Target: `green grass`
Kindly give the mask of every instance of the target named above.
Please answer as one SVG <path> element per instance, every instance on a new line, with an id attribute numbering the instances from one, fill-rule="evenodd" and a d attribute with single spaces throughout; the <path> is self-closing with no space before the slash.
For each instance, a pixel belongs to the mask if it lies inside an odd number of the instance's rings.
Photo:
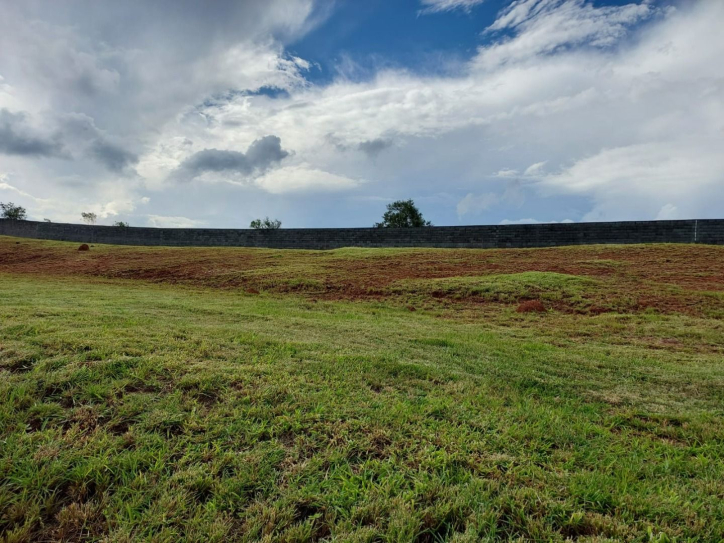
<path id="1" fill-rule="evenodd" d="M 558 301 L 564 299 L 580 299 L 586 289 L 595 288 L 597 282 L 592 279 L 562 273 L 529 271 L 520 273 L 508 274 L 415 280 L 404 280 L 396 282 L 391 290 L 396 293 L 409 293 L 420 294 L 424 299 L 431 296 L 450 297 L 454 299 L 471 298 L 479 298 L 485 301 L 512 302 L 524 299 L 539 299 L 549 301 Z"/>
<path id="2" fill-rule="evenodd" d="M 482 315 L 406 309 L 386 301 L 314 301 L 295 294 L 249 295 L 239 291 L 172 286 L 117 279 L 31 276 L 3 273 L 0 277 L 0 526 L 3 541 L 366 541 L 718 541 L 724 539 L 724 327 L 720 318 L 647 313 L 586 316 L 556 312 L 521 315 L 505 304 Z M 393 286 L 420 298 L 439 290 L 500 300 L 573 298 L 596 286 L 596 280 L 549 272 L 402 281 Z M 316 280 L 291 277 L 290 290 L 318 289 Z M 353 257 L 368 258 L 374 251 L 355 251 Z"/>

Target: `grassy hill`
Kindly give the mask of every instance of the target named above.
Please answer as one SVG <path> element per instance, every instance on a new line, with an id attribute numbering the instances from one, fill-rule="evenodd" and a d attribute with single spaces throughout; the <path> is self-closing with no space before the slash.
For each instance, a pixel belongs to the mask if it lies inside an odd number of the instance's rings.
<path id="1" fill-rule="evenodd" d="M 78 245 L 0 237 L 0 534 L 5 541 L 418 541 L 716 541 L 724 539 L 724 246 L 595 246 L 524 250 L 348 249 L 322 252 L 249 249 L 148 248 L 100 246 L 79 253 Z M 546 311 L 524 311 L 538 301 Z"/>

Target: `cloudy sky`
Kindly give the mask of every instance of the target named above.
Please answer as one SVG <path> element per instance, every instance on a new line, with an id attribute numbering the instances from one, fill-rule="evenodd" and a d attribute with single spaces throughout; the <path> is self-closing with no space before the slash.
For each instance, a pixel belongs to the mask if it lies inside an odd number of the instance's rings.
<path id="1" fill-rule="evenodd" d="M 79 223 L 81 211 L 97 212 L 101 225 L 123 220 L 135 226 L 245 227 L 256 217 L 280 218 L 285 227 L 370 226 L 392 200 L 413 198 L 428 219 L 439 225 L 638 219 L 712 218 L 724 215 L 724 2 L 720 0 L 215 0 L 129 0 L 122 2 L 87 0 L 0 0 L 0 200 L 25 206 L 31 219 Z"/>

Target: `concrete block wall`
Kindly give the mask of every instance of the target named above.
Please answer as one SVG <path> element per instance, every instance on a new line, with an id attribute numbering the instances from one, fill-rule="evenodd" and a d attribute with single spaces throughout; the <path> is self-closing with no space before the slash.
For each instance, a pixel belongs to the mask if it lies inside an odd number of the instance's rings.
<path id="1" fill-rule="evenodd" d="M 667 243 L 724 244 L 724 219 L 665 221 L 643 221 L 487 226 L 460 226 L 390 229 L 364 228 L 289 229 L 269 230 L 120 227 L 54 223 L 0 219 L 0 235 L 39 239 L 94 243 L 154 246 L 230 246 L 305 249 L 330 249 L 344 247 L 426 247 L 453 248 L 523 248 L 594 244 Z"/>

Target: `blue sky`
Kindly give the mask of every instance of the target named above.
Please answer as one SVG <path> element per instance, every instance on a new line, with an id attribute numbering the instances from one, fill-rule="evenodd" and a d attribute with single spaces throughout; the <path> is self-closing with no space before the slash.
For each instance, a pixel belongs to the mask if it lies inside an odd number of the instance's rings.
<path id="1" fill-rule="evenodd" d="M 360 77 L 371 77 L 382 65 L 408 69 L 425 73 L 446 72 L 450 61 L 465 61 L 475 55 L 478 46 L 486 40 L 480 35 L 481 31 L 493 22 L 497 13 L 505 4 L 500 1 L 491 1 L 477 6 L 467 11 L 457 10 L 428 15 L 420 15 L 421 6 L 417 0 L 402 0 L 394 2 L 379 0 L 371 0 L 362 2 L 346 0 L 338 3 L 330 17 L 316 29 L 288 48 L 296 54 L 318 63 L 322 69 L 312 71 L 309 78 L 316 82 L 327 82 L 335 76 L 335 67 L 346 57 L 360 65 Z"/>
<path id="2" fill-rule="evenodd" d="M 111 4 L 83 0 L 48 2 L 3 2 L 4 17 L 0 21 L 0 166 L 0 200 L 25 205 L 31 218 L 78 223 L 81 211 L 94 211 L 105 225 L 120 220 L 139 226 L 245 227 L 254 218 L 268 215 L 282 220 L 285 227 L 366 226 L 376 222 L 391 200 L 412 198 L 435 225 L 708 217 L 720 216 L 724 207 L 724 134 L 723 3 L 716 0 L 665 1 L 625 0 L 271 0 L 263 2 L 160 0 L 152 5 L 140 0 Z"/>
<path id="3" fill-rule="evenodd" d="M 454 9 L 429 14 L 420 13 L 426 8 L 417 0 L 367 0 L 363 2 L 352 0 L 339 0 L 328 18 L 311 32 L 289 46 L 289 50 L 301 57 L 318 63 L 323 69 L 310 72 L 310 81 L 327 82 L 334 77 L 336 65 L 346 56 L 352 59 L 362 67 L 360 75 L 371 77 L 380 66 L 396 67 L 427 73 L 447 73 L 450 60 L 467 61 L 475 55 L 478 47 L 494 41 L 494 35 L 482 35 L 482 31 L 494 22 L 498 14 L 511 3 L 505 0 L 488 0 L 465 9 Z M 631 3 L 626 0 L 604 0 L 590 3 L 595 6 L 621 6 Z"/>

